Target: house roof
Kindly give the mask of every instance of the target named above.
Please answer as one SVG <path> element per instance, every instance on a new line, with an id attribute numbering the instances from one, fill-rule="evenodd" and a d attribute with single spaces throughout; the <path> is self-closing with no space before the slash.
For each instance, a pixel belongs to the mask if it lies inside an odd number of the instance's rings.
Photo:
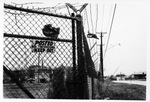
<path id="1" fill-rule="evenodd" d="M 133 75 L 145 75 L 147 73 L 145 72 L 137 72 L 133 73 Z"/>
<path id="2" fill-rule="evenodd" d="M 116 77 L 123 77 L 127 75 L 121 74 L 117 74 Z"/>

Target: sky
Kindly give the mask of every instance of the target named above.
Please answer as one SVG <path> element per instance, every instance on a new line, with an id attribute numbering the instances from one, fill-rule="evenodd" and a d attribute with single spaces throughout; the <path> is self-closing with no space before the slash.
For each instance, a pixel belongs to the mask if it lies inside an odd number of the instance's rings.
<path id="1" fill-rule="evenodd" d="M 110 39 L 109 44 L 115 44 L 119 43 L 122 45 L 120 46 L 116 46 L 106 52 L 106 55 L 104 60 L 104 64 L 106 68 L 106 72 L 104 73 L 112 74 L 112 72 L 114 72 L 118 66 L 120 66 L 116 73 L 132 74 L 134 72 L 142 71 L 146 71 L 146 48 L 147 28 L 148 30 L 147 23 L 147 14 L 145 6 L 140 4 L 136 5 L 137 4 L 118 4 L 117 6 L 114 20 L 112 30 Z"/>
<path id="2" fill-rule="evenodd" d="M 89 31 L 93 33 L 100 32 L 107 32 L 107 34 L 104 34 L 103 40 L 103 47 L 106 52 L 106 54 L 104 58 L 104 75 L 113 75 L 121 73 L 124 74 L 129 75 L 135 72 L 143 71 L 147 71 L 146 66 L 147 68 L 147 52 L 146 54 L 147 48 L 147 41 L 148 31 L 147 33 L 148 25 L 148 8 L 146 4 L 147 3 L 135 3 L 137 2 L 131 3 L 117 3 L 114 19 L 112 29 L 110 35 L 110 39 L 108 44 L 108 48 L 106 49 L 106 43 L 109 35 L 109 31 L 113 12 L 114 7 L 114 3 L 109 2 L 105 3 L 98 2 L 98 10 L 96 4 L 92 2 L 91 4 L 90 2 L 86 8 L 88 17 L 86 16 L 86 12 L 84 10 L 81 14 L 83 15 L 85 26 L 84 24 L 86 35 L 88 30 Z M 44 7 L 51 6 L 49 7 L 55 6 L 59 3 L 58 1 L 55 3 L 44 2 L 40 7 Z M 15 3 L 23 3 L 32 2 L 31 0 L 21 1 L 10 0 L 6 0 L 6 3 L 14 2 Z M 99 44 L 100 40 L 90 39 L 88 39 L 90 48 L 97 40 L 97 44 L 98 42 Z M 94 52 L 98 51 L 99 47 L 95 46 L 93 50 L 92 48 L 91 54 L 94 54 Z M 67 9 L 63 9 L 65 10 L 61 10 L 62 14 L 67 13 Z M 94 61 L 97 58 L 99 58 L 98 53 L 93 58 Z M 90 27 L 88 29 L 87 19 L 88 18 L 88 22 Z M 98 63 L 96 63 L 96 67 L 98 70 Z M 90 14 L 90 9 L 92 12 L 92 17 Z M 96 16 L 98 19 L 97 24 L 96 22 Z M 113 47 L 110 47 L 114 45 L 117 45 Z M 95 30 L 96 26 L 97 25 L 97 29 Z M 91 17 L 92 19 L 93 22 L 92 21 L 91 23 Z M 92 29 L 92 24 L 93 23 L 93 28 Z M 65 3 L 61 3 L 61 5 L 63 4 Z M 97 12 L 98 12 L 98 16 L 97 16 Z"/>
<path id="3" fill-rule="evenodd" d="M 106 46 L 110 29 L 110 24 L 112 17 L 114 6 L 114 4 L 110 4 L 105 3 L 107 4 L 99 4 L 99 13 L 100 11 L 98 18 L 99 18 L 98 22 L 97 31 L 95 32 L 107 32 L 107 34 L 104 34 L 103 37 L 104 41 L 103 42 L 103 49 L 106 50 L 106 56 L 105 54 L 104 61 L 104 75 L 114 75 L 122 73 L 123 74 L 129 75 L 138 72 L 146 72 L 146 60 L 147 56 L 146 52 L 147 50 L 147 33 L 148 35 L 147 28 L 148 30 L 147 23 L 148 18 L 147 11 L 148 13 L 147 8 L 144 4 L 140 4 L 132 3 L 134 4 L 124 3 L 119 3 L 117 4 L 113 23 L 112 29 L 110 34 L 110 38 L 107 49 L 106 48 Z M 92 6 L 95 11 L 95 13 L 93 10 L 93 15 L 95 14 L 95 16 L 92 17 L 94 23 L 94 17 L 96 20 L 96 9 L 94 7 L 95 4 L 92 4 Z M 115 47 L 110 47 L 113 46 Z"/>

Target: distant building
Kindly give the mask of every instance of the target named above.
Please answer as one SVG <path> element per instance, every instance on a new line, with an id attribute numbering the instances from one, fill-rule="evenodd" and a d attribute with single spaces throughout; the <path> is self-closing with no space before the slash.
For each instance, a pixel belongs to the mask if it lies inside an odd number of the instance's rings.
<path id="1" fill-rule="evenodd" d="M 50 79 L 50 75 L 52 70 L 50 70 L 52 69 L 44 66 L 33 65 L 29 67 L 28 72 L 28 78 L 30 79 L 34 79 L 36 83 L 37 82 L 48 82 Z"/>
<path id="2" fill-rule="evenodd" d="M 137 72 L 131 75 L 132 79 L 146 79 L 146 72 Z"/>
<path id="3" fill-rule="evenodd" d="M 125 80 L 126 76 L 127 75 L 121 74 L 117 74 L 116 77 L 117 81 L 121 80 Z"/>
<path id="4" fill-rule="evenodd" d="M 19 69 L 21 70 L 10 70 L 10 71 L 13 75 L 13 77 L 21 82 L 25 82 L 27 78 L 27 71 L 23 69 Z M 8 83 L 12 82 L 13 83 L 14 82 L 4 71 L 3 74 L 4 72 L 3 77 L 3 81 L 4 83 Z"/>

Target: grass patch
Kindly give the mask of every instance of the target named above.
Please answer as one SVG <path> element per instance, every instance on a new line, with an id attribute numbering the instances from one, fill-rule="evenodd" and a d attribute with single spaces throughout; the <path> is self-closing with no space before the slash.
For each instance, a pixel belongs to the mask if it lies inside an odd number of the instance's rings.
<path id="1" fill-rule="evenodd" d="M 146 86 L 131 84 L 122 83 L 118 83 L 110 82 L 107 81 L 103 83 L 101 87 L 101 92 L 99 92 L 100 94 L 100 98 L 103 99 L 107 98 L 107 97 L 111 100 L 146 100 Z"/>

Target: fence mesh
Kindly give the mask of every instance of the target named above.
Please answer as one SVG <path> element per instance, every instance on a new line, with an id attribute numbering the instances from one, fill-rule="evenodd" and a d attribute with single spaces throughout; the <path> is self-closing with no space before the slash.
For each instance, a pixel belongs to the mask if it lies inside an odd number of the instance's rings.
<path id="1" fill-rule="evenodd" d="M 4 11 L 4 60 L 3 65 L 8 69 L 10 73 L 12 73 L 14 79 L 16 80 L 25 88 L 36 98 L 69 98 L 65 95 L 72 97 L 71 91 L 72 87 L 71 85 L 73 72 L 72 71 L 73 66 L 72 45 L 71 40 L 72 42 L 72 26 L 71 19 L 67 19 L 59 17 L 50 16 L 42 14 L 32 13 L 27 12 L 19 10 L 20 9 L 16 10 L 5 8 Z M 3 94 L 4 98 L 30 98 L 25 93 L 25 92 L 20 89 L 8 73 L 4 72 L 3 76 L 3 86 L 4 90 Z M 58 39 L 63 39 L 63 41 L 57 41 L 42 39 L 47 37 L 45 37 L 42 32 L 43 27 L 48 24 L 51 24 L 53 27 L 60 28 L 60 33 L 59 31 Z M 30 38 L 30 36 L 38 37 L 38 39 Z M 10 36 L 15 34 L 15 37 Z M 65 42 L 66 39 L 69 42 Z M 40 45 L 43 48 L 39 48 Z M 9 5 L 5 5 L 6 7 Z"/>

